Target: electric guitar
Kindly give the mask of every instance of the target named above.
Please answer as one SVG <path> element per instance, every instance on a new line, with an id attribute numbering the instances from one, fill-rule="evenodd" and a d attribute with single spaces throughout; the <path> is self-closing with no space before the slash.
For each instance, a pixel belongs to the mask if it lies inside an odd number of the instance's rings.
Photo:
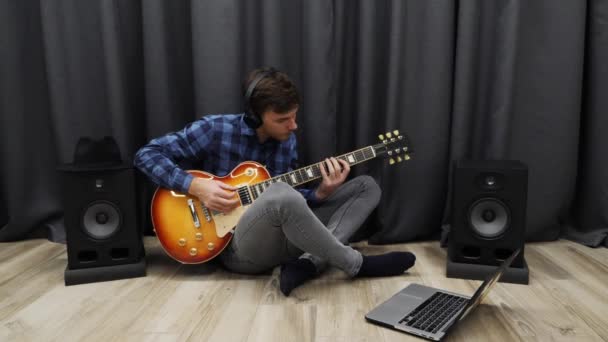
<path id="1" fill-rule="evenodd" d="M 264 166 L 256 162 L 248 161 L 239 164 L 227 175 L 220 177 L 206 172 L 194 170 L 187 171 L 195 177 L 219 181 L 237 188 L 236 192 L 241 204 L 229 213 L 216 212 L 207 208 L 194 196 L 177 192 L 161 187 L 157 188 L 153 197 L 151 207 L 152 222 L 157 236 L 163 248 L 168 255 L 181 263 L 190 264 L 202 263 L 211 260 L 222 252 L 230 242 L 239 219 L 254 201 L 273 183 L 283 182 L 295 187 L 322 177 L 321 170 L 322 162 L 310 165 L 272 178 Z M 337 157 L 353 165 L 382 156 L 388 157 L 390 165 L 410 159 L 411 150 L 407 136 L 403 136 L 396 130 L 379 136 L 381 143 L 365 147 Z"/>

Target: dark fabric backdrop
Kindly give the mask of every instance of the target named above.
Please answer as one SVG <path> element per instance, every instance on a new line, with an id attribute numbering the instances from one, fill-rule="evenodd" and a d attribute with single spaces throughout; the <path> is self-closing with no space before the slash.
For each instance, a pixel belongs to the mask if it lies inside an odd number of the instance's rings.
<path id="1" fill-rule="evenodd" d="M 371 243 L 391 243 L 438 237 L 449 222 L 450 174 L 452 161 L 459 159 L 518 159 L 530 166 L 526 238 L 530 241 L 556 239 L 561 234 L 590 245 L 606 244 L 608 227 L 608 156 L 605 152 L 608 100 L 601 94 L 608 86 L 608 2 L 601 0 L 462 1 L 396 0 L 203 1 L 135 0 L 123 1 L 22 1 L 0 0 L 0 159 L 1 163 L 0 198 L 10 219 L 0 229 L 0 241 L 21 239 L 42 231 L 59 240 L 62 232 L 61 188 L 55 166 L 71 161 L 74 145 L 80 136 L 114 136 L 128 159 L 148 139 L 177 129 L 206 113 L 237 113 L 243 110 L 240 83 L 249 70 L 267 64 L 286 71 L 298 85 L 304 101 L 299 114 L 301 161 L 305 164 L 376 142 L 377 134 L 397 128 L 409 135 L 417 152 L 410 162 L 390 167 L 376 161 L 356 167 L 352 174 L 372 174 L 384 190 L 380 207 L 367 225 Z"/>

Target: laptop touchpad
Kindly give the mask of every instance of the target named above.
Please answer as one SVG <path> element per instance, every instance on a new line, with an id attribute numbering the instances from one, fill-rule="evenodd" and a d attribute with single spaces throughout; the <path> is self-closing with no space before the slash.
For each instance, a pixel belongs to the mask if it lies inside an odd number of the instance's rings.
<path id="1" fill-rule="evenodd" d="M 424 302 L 424 298 L 400 292 L 373 310 L 366 316 L 370 319 L 383 322 L 387 324 L 395 325 L 410 312 L 419 305 Z"/>

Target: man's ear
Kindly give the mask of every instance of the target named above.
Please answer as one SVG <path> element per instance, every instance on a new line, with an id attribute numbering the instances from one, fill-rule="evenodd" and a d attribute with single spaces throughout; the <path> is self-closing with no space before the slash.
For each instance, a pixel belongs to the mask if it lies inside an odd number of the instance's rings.
<path id="1" fill-rule="evenodd" d="M 269 110 L 265 110 L 259 115 L 260 121 L 261 119 L 262 124 L 264 124 L 266 115 L 267 114 Z"/>

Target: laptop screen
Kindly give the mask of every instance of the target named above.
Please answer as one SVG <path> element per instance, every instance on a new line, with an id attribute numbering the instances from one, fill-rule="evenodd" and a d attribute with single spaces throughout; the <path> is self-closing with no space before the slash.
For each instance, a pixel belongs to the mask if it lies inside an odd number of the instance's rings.
<path id="1" fill-rule="evenodd" d="M 504 272 L 511 264 L 517 255 L 520 253 L 521 249 L 518 249 L 512 253 L 512 255 L 503 262 L 500 267 L 498 267 L 494 274 L 487 278 L 477 290 L 473 296 L 468 302 L 455 321 L 461 320 L 465 318 L 471 311 L 481 303 Z"/>

